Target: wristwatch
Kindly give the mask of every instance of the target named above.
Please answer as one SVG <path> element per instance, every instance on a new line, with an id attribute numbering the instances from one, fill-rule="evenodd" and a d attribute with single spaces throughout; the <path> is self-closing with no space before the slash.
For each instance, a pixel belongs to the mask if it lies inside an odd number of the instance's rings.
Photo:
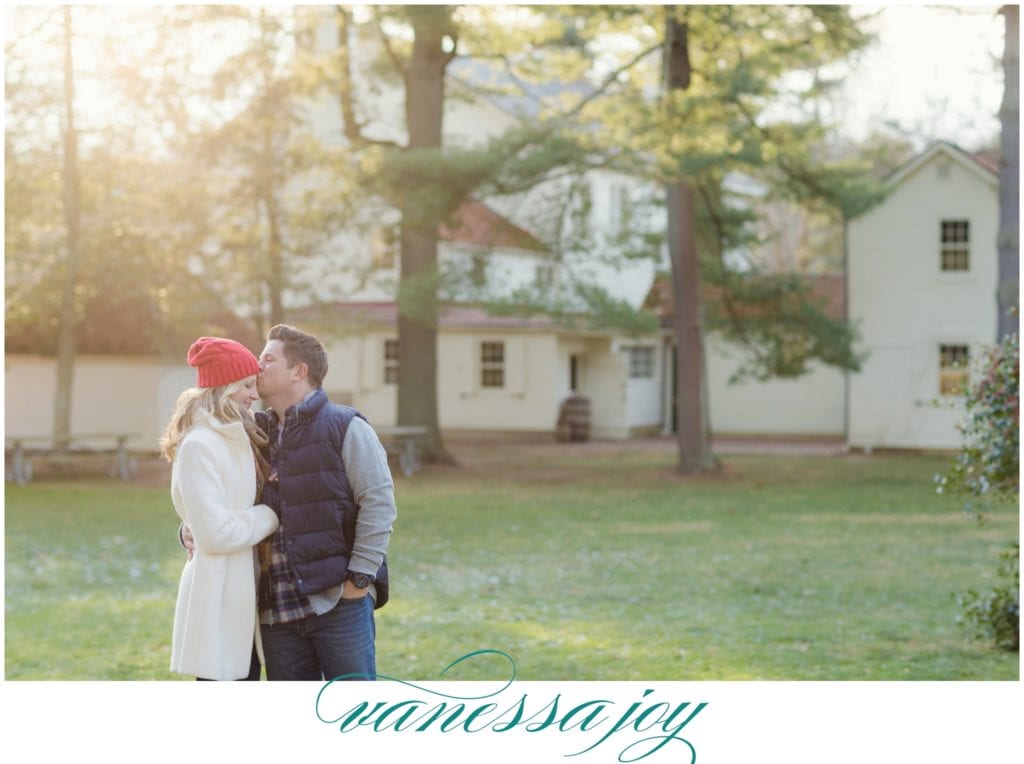
<path id="1" fill-rule="evenodd" d="M 347 580 L 351 581 L 356 588 L 363 589 L 368 587 L 374 580 L 374 578 L 364 573 L 353 571 L 349 571 L 347 575 Z"/>

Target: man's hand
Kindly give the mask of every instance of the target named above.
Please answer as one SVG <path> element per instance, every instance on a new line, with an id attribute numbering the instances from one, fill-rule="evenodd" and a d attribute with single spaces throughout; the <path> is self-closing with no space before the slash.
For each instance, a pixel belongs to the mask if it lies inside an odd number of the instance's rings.
<path id="1" fill-rule="evenodd" d="M 187 554 L 187 560 L 191 560 L 194 554 L 194 547 L 195 545 L 194 538 L 190 529 L 187 525 L 182 524 L 179 530 L 179 538 Z"/>
<path id="2" fill-rule="evenodd" d="M 342 598 L 349 599 L 359 599 L 367 595 L 369 591 L 369 588 L 357 588 L 351 580 L 346 580 L 343 584 Z"/>

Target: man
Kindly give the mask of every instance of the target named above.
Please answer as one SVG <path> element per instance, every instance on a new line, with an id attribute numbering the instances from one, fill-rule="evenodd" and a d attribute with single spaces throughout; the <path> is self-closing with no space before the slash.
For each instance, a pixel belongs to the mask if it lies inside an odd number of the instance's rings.
<path id="1" fill-rule="evenodd" d="M 373 429 L 355 409 L 330 402 L 321 386 L 327 370 L 326 352 L 316 337 L 284 324 L 270 329 L 260 358 L 256 389 L 269 410 L 256 416 L 269 437 L 270 474 L 261 500 L 279 512 L 280 526 L 274 535 L 260 545 L 261 572 L 259 594 L 261 633 L 269 680 L 322 680 L 350 674 L 353 679 L 374 679 L 376 671 L 374 609 L 387 601 L 386 554 L 396 512 L 393 483 L 385 451 Z"/>

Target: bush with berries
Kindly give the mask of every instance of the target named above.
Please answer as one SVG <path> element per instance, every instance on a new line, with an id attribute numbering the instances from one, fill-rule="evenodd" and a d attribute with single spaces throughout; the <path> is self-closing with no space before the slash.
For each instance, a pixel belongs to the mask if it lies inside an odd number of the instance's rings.
<path id="1" fill-rule="evenodd" d="M 947 474 L 937 478 L 939 492 L 954 491 L 968 494 L 971 498 L 965 508 L 980 521 L 984 521 L 984 508 L 992 503 L 1017 499 L 1019 492 L 1019 338 L 1015 333 L 987 351 L 978 376 L 966 392 L 966 422 L 961 428 L 964 442 L 953 466 Z M 1019 541 L 1011 543 L 1001 556 L 996 586 L 988 591 L 969 590 L 959 595 L 963 622 L 977 635 L 1004 649 L 1019 650 Z"/>

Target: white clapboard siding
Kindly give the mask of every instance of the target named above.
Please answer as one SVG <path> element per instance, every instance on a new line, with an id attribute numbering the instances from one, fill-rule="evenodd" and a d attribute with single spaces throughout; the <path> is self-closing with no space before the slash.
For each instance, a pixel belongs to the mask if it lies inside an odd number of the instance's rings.
<path id="1" fill-rule="evenodd" d="M 144 452 L 155 451 L 179 393 L 195 383 L 195 371 L 184 365 L 173 365 L 153 357 L 101 356 L 78 356 L 74 363 L 72 394 L 71 435 L 79 438 L 92 434 L 134 434 L 127 444 L 131 449 Z M 44 438 L 52 435 L 56 389 L 56 360 L 51 357 L 9 354 L 5 358 L 5 435 L 8 440 L 19 437 Z M 112 446 L 113 441 L 94 441 L 91 446 Z"/>
<path id="2" fill-rule="evenodd" d="M 709 337 L 705 348 L 709 396 L 710 426 L 714 434 L 773 434 L 791 436 L 842 436 L 845 430 L 844 373 L 832 367 L 814 363 L 807 374 L 793 379 L 750 380 L 730 384 L 730 379 L 739 367 L 741 360 L 740 351 L 721 340 Z"/>
<path id="3" fill-rule="evenodd" d="M 984 345 L 995 342 L 996 314 L 998 201 L 996 176 L 970 156 L 949 144 L 938 144 L 896 174 L 894 189 L 885 202 L 849 224 L 848 282 L 850 316 L 861 332 L 861 344 L 869 353 L 862 372 L 850 376 L 849 443 L 853 447 L 956 448 L 961 441 L 956 425 L 963 419 L 962 398 L 939 396 L 939 347 L 943 344 L 966 344 L 975 359 Z M 968 220 L 970 224 L 970 270 L 963 273 L 943 272 L 940 267 L 940 225 L 942 220 Z"/>

